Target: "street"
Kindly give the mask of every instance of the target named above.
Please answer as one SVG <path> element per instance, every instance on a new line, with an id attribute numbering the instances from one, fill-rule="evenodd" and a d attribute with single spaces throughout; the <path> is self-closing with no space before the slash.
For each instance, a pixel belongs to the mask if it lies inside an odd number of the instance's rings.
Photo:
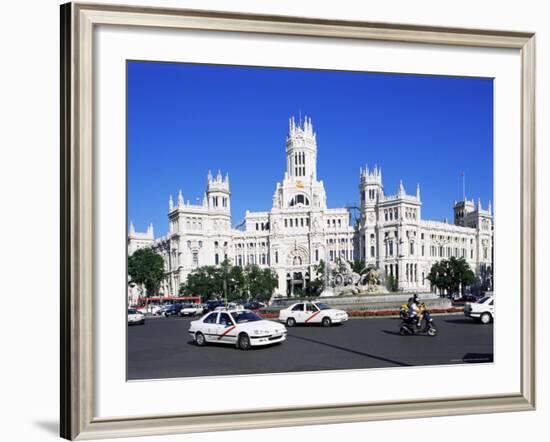
<path id="1" fill-rule="evenodd" d="M 149 319 L 144 326 L 128 326 L 128 380 L 182 377 L 286 372 L 447 364 L 491 362 L 493 357 L 493 325 L 482 325 L 460 315 L 434 316 L 438 334 L 435 338 L 421 335 L 403 337 L 398 334 L 400 322 L 397 318 L 351 319 L 343 325 L 326 328 L 319 326 L 299 326 L 288 329 L 288 338 L 283 344 L 241 351 L 230 345 L 212 344 L 200 348 L 192 343 L 188 330 L 191 319 L 178 317 Z"/>

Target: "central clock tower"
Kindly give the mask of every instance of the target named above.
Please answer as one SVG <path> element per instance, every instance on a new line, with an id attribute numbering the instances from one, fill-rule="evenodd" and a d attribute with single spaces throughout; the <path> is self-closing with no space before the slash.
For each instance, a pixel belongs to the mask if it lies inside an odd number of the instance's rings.
<path id="1" fill-rule="evenodd" d="M 296 122 L 293 116 L 289 120 L 289 129 L 286 141 L 286 170 L 282 184 L 278 183 L 273 199 L 273 207 L 281 209 L 303 207 L 322 209 L 326 208 L 326 195 L 322 181 L 317 181 L 316 163 L 317 159 L 317 142 L 311 119 L 306 116 L 303 121 Z"/>

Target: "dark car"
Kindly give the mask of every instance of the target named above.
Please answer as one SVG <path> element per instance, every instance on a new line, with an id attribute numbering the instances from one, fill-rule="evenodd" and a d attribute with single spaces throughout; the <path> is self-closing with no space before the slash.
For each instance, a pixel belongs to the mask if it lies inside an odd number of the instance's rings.
<path id="1" fill-rule="evenodd" d="M 459 298 L 453 300 L 454 305 L 455 304 L 462 304 L 466 303 L 477 302 L 480 298 L 481 297 L 471 294 L 465 294 L 465 295 Z"/>
<path id="2" fill-rule="evenodd" d="M 203 309 L 203 314 L 205 314 L 214 310 L 219 307 L 225 307 L 225 305 L 224 301 L 220 300 L 210 300 L 205 303 L 204 311 Z"/>
<path id="3" fill-rule="evenodd" d="M 182 304 L 173 304 L 168 307 L 162 312 L 163 316 L 167 317 L 172 316 L 178 316 L 182 308 Z"/>
<path id="4" fill-rule="evenodd" d="M 253 311 L 258 310 L 264 307 L 266 307 L 266 304 L 263 303 L 258 301 L 253 300 L 244 304 L 244 308 L 248 310 L 252 310 Z"/>

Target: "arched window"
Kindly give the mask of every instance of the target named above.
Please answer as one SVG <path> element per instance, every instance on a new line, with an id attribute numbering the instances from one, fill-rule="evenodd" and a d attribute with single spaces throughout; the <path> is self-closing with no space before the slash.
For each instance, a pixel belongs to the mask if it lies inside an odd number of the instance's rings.
<path id="1" fill-rule="evenodd" d="M 310 204 L 309 198 L 302 194 L 299 194 L 294 196 L 290 202 L 288 206 L 292 207 L 300 204 L 305 206 L 309 206 Z"/>

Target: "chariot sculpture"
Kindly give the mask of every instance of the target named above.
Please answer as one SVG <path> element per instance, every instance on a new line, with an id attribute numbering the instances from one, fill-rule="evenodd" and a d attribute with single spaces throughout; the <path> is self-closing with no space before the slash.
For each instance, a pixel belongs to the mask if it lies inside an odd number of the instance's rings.
<path id="1" fill-rule="evenodd" d="M 364 269 L 359 273 L 353 271 L 351 265 L 346 261 L 342 260 L 338 262 L 330 262 L 327 266 L 326 270 L 327 274 L 327 285 L 339 292 L 343 292 L 347 290 L 353 292 L 380 292 L 385 290 L 381 276 L 380 271 L 374 267 L 368 267 Z"/>

